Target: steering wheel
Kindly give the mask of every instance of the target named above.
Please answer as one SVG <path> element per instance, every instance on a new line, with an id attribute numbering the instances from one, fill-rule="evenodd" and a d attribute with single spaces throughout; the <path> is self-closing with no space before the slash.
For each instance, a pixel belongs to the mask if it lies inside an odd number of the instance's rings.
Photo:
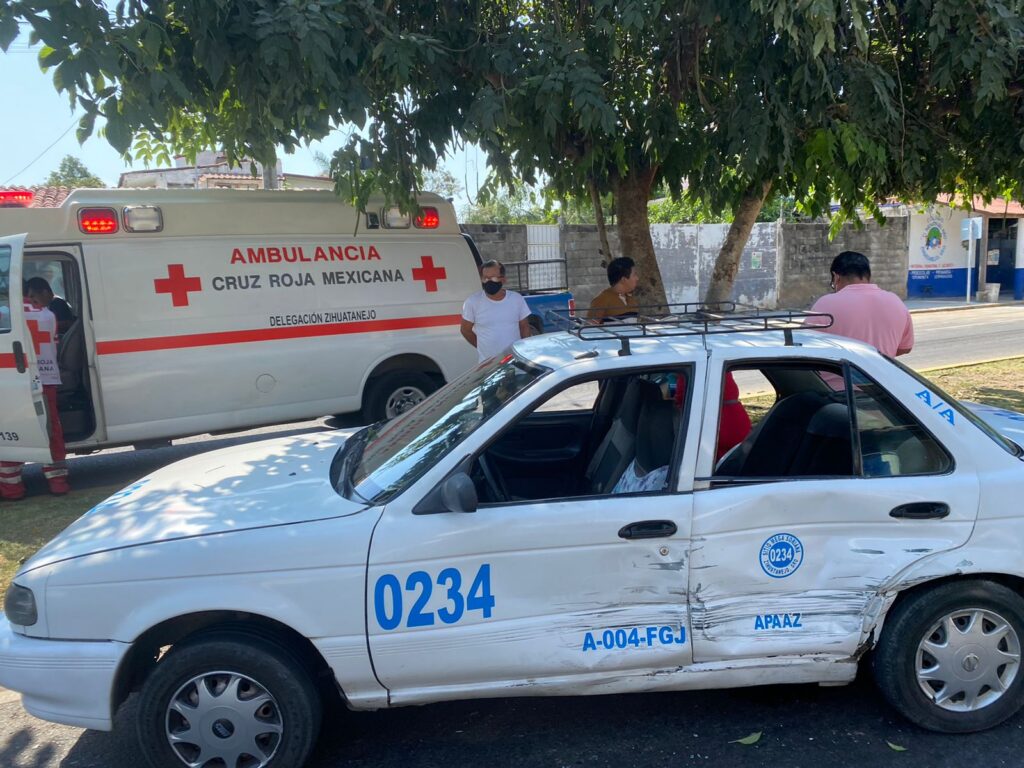
<path id="1" fill-rule="evenodd" d="M 501 477 L 493 470 L 485 453 L 481 453 L 478 459 L 478 463 L 486 481 L 488 484 L 495 501 L 503 502 L 509 500 L 508 492 Z"/>

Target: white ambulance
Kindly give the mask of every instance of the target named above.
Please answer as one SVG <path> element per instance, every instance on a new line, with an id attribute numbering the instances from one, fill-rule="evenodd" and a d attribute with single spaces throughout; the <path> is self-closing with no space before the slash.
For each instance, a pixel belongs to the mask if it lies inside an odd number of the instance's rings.
<path id="1" fill-rule="evenodd" d="M 438 196 L 423 195 L 419 216 L 410 217 L 378 200 L 359 212 L 328 191 L 114 190 L 75 190 L 56 208 L 31 208 L 31 191 L 0 191 L 0 459 L 34 461 L 50 457 L 39 389 L 33 382 L 33 345 L 22 318 L 22 280 L 41 275 L 71 304 L 77 319 L 60 341 L 60 410 L 69 450 L 80 453 L 118 444 L 144 444 L 192 434 L 223 431 L 360 410 L 367 421 L 396 415 L 475 363 L 476 353 L 459 334 L 461 303 L 480 286 L 472 243 L 461 234 L 452 205 Z"/>

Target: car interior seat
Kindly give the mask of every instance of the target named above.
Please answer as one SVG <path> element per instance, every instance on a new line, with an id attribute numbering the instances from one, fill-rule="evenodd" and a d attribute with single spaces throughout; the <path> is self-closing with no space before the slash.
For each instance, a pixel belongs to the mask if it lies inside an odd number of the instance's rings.
<path id="1" fill-rule="evenodd" d="M 86 361 L 86 352 L 83 325 L 80 318 L 76 318 L 65 333 L 60 336 L 57 346 L 57 362 L 62 383 L 58 386 L 58 400 L 78 392 L 83 388 L 84 372 Z"/>
<path id="2" fill-rule="evenodd" d="M 850 412 L 845 402 L 828 402 L 816 411 L 810 420 L 791 465 L 789 474 L 808 476 L 831 476 L 836 475 L 849 476 L 853 474 Z"/>
<path id="3" fill-rule="evenodd" d="M 777 401 L 765 416 L 758 428 L 749 435 L 737 452 L 741 456 L 745 456 L 742 465 L 731 467 L 728 475 L 746 477 L 779 477 L 791 475 L 809 426 L 816 413 L 831 400 L 822 392 L 809 391 L 792 394 Z M 725 472 L 720 469 L 717 474 L 725 476 Z"/>
<path id="4" fill-rule="evenodd" d="M 635 377 L 628 384 L 611 425 L 592 456 L 584 476 L 584 487 L 587 493 L 598 494 L 609 493 L 625 469 L 634 459 L 636 447 L 636 438 L 641 407 L 645 400 L 661 399 L 661 390 L 656 384 Z"/>
<path id="5" fill-rule="evenodd" d="M 82 320 L 78 317 L 61 336 L 57 345 L 57 363 L 61 378 L 57 391 L 58 413 L 66 439 L 79 439 L 92 433 L 96 429 L 89 390 L 90 384 L 87 367 L 86 345 Z"/>
<path id="6" fill-rule="evenodd" d="M 667 466 L 671 463 L 678 423 L 679 413 L 672 402 L 659 398 L 644 399 L 641 406 L 636 437 L 635 464 L 642 476 L 660 468 Z"/>
<path id="7" fill-rule="evenodd" d="M 600 392 L 595 405 L 586 444 L 586 456 L 593 456 L 608 431 L 621 402 L 629 382 L 620 378 L 613 378 L 604 380 L 599 384 Z"/>

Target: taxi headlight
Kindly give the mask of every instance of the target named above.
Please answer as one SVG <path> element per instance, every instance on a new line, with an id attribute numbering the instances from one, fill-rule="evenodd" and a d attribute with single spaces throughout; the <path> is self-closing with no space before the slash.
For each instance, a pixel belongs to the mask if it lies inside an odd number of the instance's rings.
<path id="1" fill-rule="evenodd" d="M 23 626 L 32 626 L 38 621 L 38 613 L 34 595 L 30 589 L 12 583 L 6 594 L 4 604 L 4 611 L 7 618 L 12 624 Z"/>

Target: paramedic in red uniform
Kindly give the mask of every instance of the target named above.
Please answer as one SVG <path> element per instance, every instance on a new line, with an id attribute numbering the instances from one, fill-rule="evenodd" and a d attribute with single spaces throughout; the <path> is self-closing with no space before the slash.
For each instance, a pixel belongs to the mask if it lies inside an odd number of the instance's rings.
<path id="1" fill-rule="evenodd" d="M 44 392 L 51 457 L 51 461 L 42 467 L 51 494 L 62 495 L 70 491 L 67 475 L 65 443 L 57 408 L 57 391 L 60 381 L 56 352 L 57 322 L 53 313 L 44 306 L 26 303 L 25 308 L 26 321 L 33 341 L 38 343 L 37 365 L 39 378 Z M 15 501 L 24 497 L 25 489 L 22 478 L 23 462 L 0 462 L 0 499 Z"/>

